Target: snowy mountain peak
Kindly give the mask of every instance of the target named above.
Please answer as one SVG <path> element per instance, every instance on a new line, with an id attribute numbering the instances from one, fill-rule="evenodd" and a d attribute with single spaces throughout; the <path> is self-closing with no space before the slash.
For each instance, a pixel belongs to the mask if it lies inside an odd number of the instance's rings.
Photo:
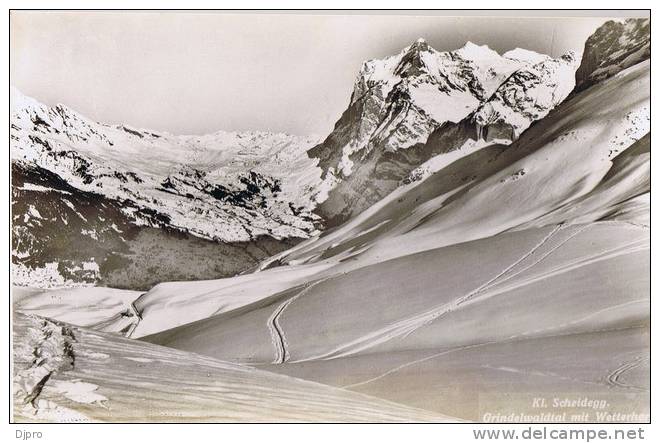
<path id="1" fill-rule="evenodd" d="M 12 115 L 14 113 L 42 107 L 43 105 L 36 100 L 23 94 L 19 89 L 12 85 L 10 88 L 10 102 Z"/>
<path id="2" fill-rule="evenodd" d="M 424 38 L 419 38 L 409 46 L 408 47 L 408 48 L 403 50 L 403 52 L 408 52 L 412 50 L 427 50 L 431 49 L 435 51 L 428 43 Z"/>
<path id="3" fill-rule="evenodd" d="M 423 40 L 421 42 L 418 40 L 403 51 L 400 56 L 399 62 L 394 70 L 393 74 L 397 77 L 403 78 L 425 74 L 432 74 L 434 64 L 433 62 L 437 51 L 434 49 Z"/>
<path id="4" fill-rule="evenodd" d="M 515 49 L 508 51 L 503 54 L 503 57 L 510 59 L 515 60 L 532 63 L 534 64 L 546 61 L 550 59 L 549 55 L 542 54 L 532 51 L 521 48 L 515 48 Z"/>
<path id="5" fill-rule="evenodd" d="M 469 124 L 477 127 L 476 137 L 514 139 L 534 121 L 544 116 L 570 93 L 574 85 L 574 73 L 577 66 L 572 55 L 555 58 L 518 48 L 502 56 L 487 46 L 468 42 L 461 48 L 454 51 L 438 52 L 422 39 L 405 48 L 398 54 L 364 63 L 357 77 L 349 108 L 336 124 L 334 132 L 321 144 L 308 151 L 308 155 L 319 160 L 319 165 L 323 170 L 324 186 L 329 192 L 320 209 L 326 219 L 339 219 L 357 213 L 372 204 L 389 191 L 415 167 L 411 159 L 425 161 L 426 154 L 416 153 L 426 144 L 432 132 L 446 124 L 457 124 L 465 119 L 472 120 Z M 404 162 L 395 163 L 395 153 L 406 151 Z M 372 189 L 368 189 L 373 183 L 383 181 Z M 378 167 L 384 169 L 380 178 Z"/>
<path id="6" fill-rule="evenodd" d="M 439 52 L 431 47 L 429 43 L 423 38 L 418 38 L 417 40 L 408 46 L 402 49 L 398 55 L 399 57 L 403 57 L 409 53 L 418 53 L 424 51 Z"/>
<path id="7" fill-rule="evenodd" d="M 486 59 L 499 58 L 500 56 L 497 52 L 493 50 L 486 45 L 478 45 L 468 41 L 464 46 L 453 52 L 459 55 L 463 58 L 470 60 L 482 60 Z"/>

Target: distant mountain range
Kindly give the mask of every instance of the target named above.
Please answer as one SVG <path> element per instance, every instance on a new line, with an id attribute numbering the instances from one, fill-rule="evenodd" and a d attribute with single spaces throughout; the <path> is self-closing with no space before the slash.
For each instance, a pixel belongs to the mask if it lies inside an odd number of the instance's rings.
<path id="1" fill-rule="evenodd" d="M 216 277 L 235 274 L 273 253 L 317 231 L 319 217 L 312 213 L 320 173 L 304 152 L 315 143 L 316 138 L 259 132 L 232 133 L 220 132 L 203 136 L 181 136 L 93 122 L 63 105 L 50 108 L 12 89 L 11 139 L 15 277 L 18 284 L 56 286 L 84 283 L 98 283 L 122 287 L 148 287 L 164 279 Z M 174 263 L 183 257 L 193 260 L 189 270 L 174 271 Z M 149 256 L 152 263 L 146 263 L 142 256 Z"/>

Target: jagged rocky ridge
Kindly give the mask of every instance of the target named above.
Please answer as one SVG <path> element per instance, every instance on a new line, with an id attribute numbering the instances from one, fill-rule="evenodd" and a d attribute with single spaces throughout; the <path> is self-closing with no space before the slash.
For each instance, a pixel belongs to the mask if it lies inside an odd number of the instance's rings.
<path id="1" fill-rule="evenodd" d="M 397 55 L 380 60 L 372 60 L 365 63 L 357 77 L 349 106 L 325 141 L 308 151 L 310 157 L 319 159 L 328 198 L 319 206 L 318 211 L 331 225 L 339 223 L 364 210 L 392 191 L 412 170 L 439 153 L 438 149 L 426 147 L 430 137 L 436 138 L 455 125 L 469 127 L 469 136 L 474 140 L 492 141 L 496 139 L 511 143 L 534 121 L 543 117 L 569 94 L 574 85 L 574 72 L 579 62 L 574 53 L 568 53 L 556 59 L 522 49 L 516 49 L 501 55 L 487 47 L 468 43 L 457 51 L 439 52 L 420 39 Z"/>

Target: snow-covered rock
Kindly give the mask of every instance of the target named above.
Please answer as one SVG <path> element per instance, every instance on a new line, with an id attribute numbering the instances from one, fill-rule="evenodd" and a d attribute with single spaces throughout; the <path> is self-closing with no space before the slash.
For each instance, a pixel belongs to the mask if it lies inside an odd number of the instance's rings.
<path id="1" fill-rule="evenodd" d="M 475 111 L 472 117 L 478 131 L 477 138 L 489 141 L 493 139 L 508 139 L 512 141 L 518 138 L 522 132 L 529 127 L 531 123 L 544 117 L 555 107 L 564 100 L 573 89 L 575 82 L 573 76 L 578 64 L 575 55 L 570 52 L 556 59 L 548 57 L 527 57 L 534 63 L 518 70 L 502 83 L 493 95 Z"/>
<path id="2" fill-rule="evenodd" d="M 320 160 L 327 196 L 317 211 L 332 225 L 362 211 L 396 188 L 401 179 L 435 154 L 426 148 L 429 137 L 440 128 L 470 119 L 478 132 L 477 137 L 514 139 L 535 120 L 541 118 L 567 96 L 574 86 L 574 72 L 577 67 L 576 55 L 569 53 L 556 59 L 519 48 L 501 55 L 489 48 L 469 43 L 456 51 L 438 52 L 421 39 L 395 55 L 384 59 L 365 62 L 357 77 L 349 106 L 325 141 L 308 151 L 309 156 Z"/>

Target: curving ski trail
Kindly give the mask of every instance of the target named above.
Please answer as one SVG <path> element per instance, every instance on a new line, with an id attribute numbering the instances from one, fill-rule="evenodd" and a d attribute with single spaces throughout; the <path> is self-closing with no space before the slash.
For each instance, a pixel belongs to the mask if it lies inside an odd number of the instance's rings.
<path id="1" fill-rule="evenodd" d="M 618 367 L 607 375 L 606 380 L 607 384 L 612 387 L 646 391 L 646 390 L 637 386 L 626 384 L 621 379 L 622 376 L 629 371 L 636 368 L 649 361 L 649 356 L 643 355 L 635 358 L 629 361 L 625 361 Z"/>
<path id="2" fill-rule="evenodd" d="M 315 286 L 329 279 L 331 277 L 327 277 L 308 284 L 298 293 L 294 296 L 289 298 L 279 305 L 268 318 L 267 325 L 271 336 L 271 340 L 275 348 L 275 358 L 272 363 L 276 364 L 280 364 L 289 360 L 290 356 L 288 343 L 282 327 L 280 323 L 280 317 L 285 310 L 289 306 L 295 301 L 310 291 Z"/>

